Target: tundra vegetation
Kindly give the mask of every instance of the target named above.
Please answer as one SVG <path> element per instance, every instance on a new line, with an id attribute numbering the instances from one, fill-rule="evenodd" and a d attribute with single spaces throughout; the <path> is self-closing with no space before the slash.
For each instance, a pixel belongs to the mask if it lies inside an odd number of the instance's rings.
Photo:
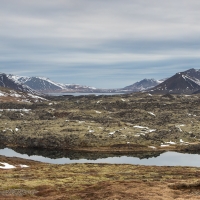
<path id="1" fill-rule="evenodd" d="M 0 143 L 8 146 L 46 148 L 69 149 L 91 151 L 147 151 L 168 149 L 179 150 L 199 149 L 198 145 L 200 138 L 199 126 L 200 112 L 200 99 L 198 95 L 153 95 L 146 93 L 136 93 L 132 94 L 109 96 L 104 95 L 98 96 L 93 95 L 87 96 L 71 97 L 66 96 L 60 97 L 49 97 L 49 101 L 45 101 L 36 103 L 28 103 L 2 102 L 0 106 Z"/>
<path id="2" fill-rule="evenodd" d="M 24 147 L 48 150 L 48 149 L 67 150 L 75 150 L 85 152 L 118 153 L 135 153 L 143 151 L 157 153 L 170 150 L 188 152 L 198 152 L 199 148 L 200 134 L 199 130 L 200 110 L 200 95 L 163 95 L 144 93 L 136 93 L 134 94 L 129 94 L 109 96 L 104 95 L 98 96 L 92 95 L 75 97 L 71 96 L 53 97 L 46 97 L 49 101 L 37 102 L 33 102 L 9 101 L 9 99 L 0 103 L 0 145 L 9 147 L 23 149 Z M 130 165 L 85 164 L 53 165 L 15 158 L 8 158 L 0 156 L 0 199 L 122 199 L 199 199 L 200 191 L 200 184 L 199 180 L 200 172 L 200 168 L 190 167 L 166 167 Z M 13 165 L 13 169 L 8 167 Z M 22 167 L 25 165 L 29 167 Z"/>
<path id="3" fill-rule="evenodd" d="M 145 200 L 150 199 L 155 200 L 159 199 L 166 200 L 179 199 L 177 200 L 185 199 L 198 200 L 200 193 L 200 184 L 199 180 L 200 174 L 200 168 L 190 167 L 170 167 L 166 166 L 160 167 L 156 166 L 122 165 L 112 164 L 72 164 L 60 165 L 48 164 L 15 158 L 7 158 L 0 155 L 0 160 L 5 163 L 15 166 L 15 168 L 9 169 L 0 169 L 0 199 L 20 200 L 39 199 L 39 200 L 46 199 L 52 200 L 69 199 L 85 199 L 89 200 L 98 199 L 132 199 Z M 27 165 L 28 167 L 20 167 L 20 165 Z"/>

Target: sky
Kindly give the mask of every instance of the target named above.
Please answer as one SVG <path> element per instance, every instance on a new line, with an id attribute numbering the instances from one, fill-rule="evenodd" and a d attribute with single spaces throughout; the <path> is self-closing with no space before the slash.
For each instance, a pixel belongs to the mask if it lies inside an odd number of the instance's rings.
<path id="1" fill-rule="evenodd" d="M 156 0 L 52 0 L 0 0 L 0 72 L 5 73 L 23 76 L 40 76 L 47 77 L 56 82 L 63 83 L 73 83 L 101 88 L 121 88 L 146 78 L 162 79 L 173 75 L 178 72 L 192 68 L 199 69 L 200 57 L 200 0 L 170 0 L 166 1 Z"/>

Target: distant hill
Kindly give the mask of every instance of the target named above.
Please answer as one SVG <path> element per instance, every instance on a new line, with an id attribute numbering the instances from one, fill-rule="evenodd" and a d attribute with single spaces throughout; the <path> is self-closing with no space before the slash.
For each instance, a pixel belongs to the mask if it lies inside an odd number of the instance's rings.
<path id="1" fill-rule="evenodd" d="M 127 86 L 121 89 L 124 91 L 135 92 L 143 91 L 154 87 L 163 82 L 161 81 L 160 81 L 153 79 L 144 79 L 131 85 Z"/>

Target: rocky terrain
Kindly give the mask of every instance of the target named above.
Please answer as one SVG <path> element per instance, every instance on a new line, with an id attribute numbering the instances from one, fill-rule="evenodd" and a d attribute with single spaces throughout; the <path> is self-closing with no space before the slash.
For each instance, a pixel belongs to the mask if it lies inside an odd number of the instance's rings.
<path id="1" fill-rule="evenodd" d="M 5 146 L 16 147 L 48 148 L 57 149 L 66 149 L 88 151 L 120 152 L 143 151 L 159 151 L 172 149 L 175 150 L 194 150 L 199 148 L 198 145 L 200 138 L 199 128 L 200 112 L 200 95 L 154 95 L 147 93 L 135 93 L 131 94 L 110 96 L 97 96 L 93 95 L 76 97 L 72 96 L 52 97 L 47 97 L 48 101 L 32 103 L 14 102 L 2 102 L 0 105 L 0 143 Z"/>

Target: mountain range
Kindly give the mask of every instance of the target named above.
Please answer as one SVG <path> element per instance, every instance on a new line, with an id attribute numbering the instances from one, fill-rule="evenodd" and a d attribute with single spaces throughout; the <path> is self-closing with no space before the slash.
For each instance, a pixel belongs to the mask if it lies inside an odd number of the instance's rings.
<path id="1" fill-rule="evenodd" d="M 17 90 L 33 93 L 35 92 L 46 93 L 72 93 L 76 92 L 89 93 L 117 93 L 136 92 L 141 91 L 152 88 L 162 82 L 163 81 L 158 81 L 154 79 L 144 79 L 129 86 L 123 87 L 125 88 L 115 89 L 104 89 L 87 86 L 80 85 L 76 84 L 65 84 L 57 83 L 52 81 L 48 78 L 42 77 L 33 77 L 19 76 L 10 74 L 8 75 L 4 74 L 0 74 L 0 86 L 10 88 Z"/>
<path id="2" fill-rule="evenodd" d="M 127 86 L 123 88 L 115 89 L 100 89 L 88 86 L 84 86 L 76 84 L 63 84 L 52 81 L 48 78 L 42 77 L 33 77 L 19 76 L 10 74 L 0 73 L 0 87 L 9 88 L 15 90 L 32 94 L 37 95 L 40 93 L 72 93 L 76 92 L 81 93 L 123 93 L 138 92 L 142 92 L 146 91 L 152 93 L 159 93 L 188 94 L 196 93 L 200 92 L 200 70 L 192 69 L 183 72 L 179 72 L 172 76 L 172 77 L 161 80 L 149 79 L 144 79 L 131 85 Z"/>

